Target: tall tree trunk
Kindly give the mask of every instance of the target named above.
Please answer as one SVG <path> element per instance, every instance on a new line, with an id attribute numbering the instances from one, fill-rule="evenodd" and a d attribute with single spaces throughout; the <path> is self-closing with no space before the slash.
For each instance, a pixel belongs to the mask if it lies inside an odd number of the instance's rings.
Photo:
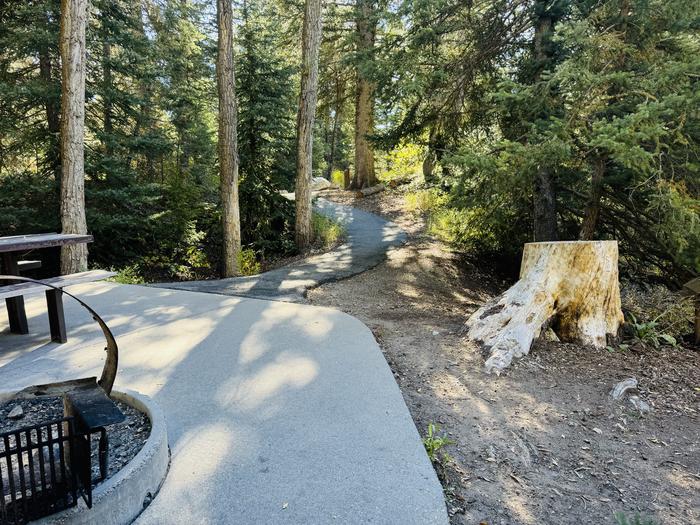
<path id="1" fill-rule="evenodd" d="M 219 151 L 220 186 L 223 234 L 223 277 L 235 276 L 239 271 L 238 260 L 241 249 L 240 215 L 238 193 L 237 115 L 235 87 L 235 76 L 233 60 L 233 32 L 231 0 L 217 0 L 218 39 L 217 74 L 219 105 L 218 147 Z"/>
<path id="2" fill-rule="evenodd" d="M 374 84 L 368 77 L 365 67 L 359 64 L 356 67 L 356 75 L 357 79 L 355 109 L 355 175 L 353 186 L 359 188 L 370 186 L 376 183 L 373 146 L 367 137 L 373 133 L 374 117 Z M 376 30 L 376 22 L 373 11 L 372 0 L 357 0 L 356 11 L 357 47 L 357 52 L 360 61 L 372 60 Z"/>
<path id="3" fill-rule="evenodd" d="M 113 153 L 113 133 L 112 110 L 112 79 L 111 56 L 111 45 L 108 39 L 106 24 L 104 18 L 107 15 L 103 13 L 103 30 L 105 33 L 102 47 L 103 57 L 103 126 L 105 149 L 106 154 L 109 158 Z"/>
<path id="4" fill-rule="evenodd" d="M 299 249 L 303 250 L 308 248 L 312 241 L 312 216 L 311 193 L 313 130 L 317 98 L 319 53 L 322 23 L 321 16 L 321 0 L 306 0 L 302 39 L 302 56 L 301 89 L 297 119 L 297 166 L 295 196 L 296 206 L 296 242 Z"/>
<path id="5" fill-rule="evenodd" d="M 588 201 L 584 211 L 584 217 L 579 235 L 580 240 L 593 240 L 595 235 L 600 213 L 600 203 L 602 195 L 606 161 L 603 156 L 596 156 L 594 160 L 590 192 Z"/>
<path id="6" fill-rule="evenodd" d="M 330 141 L 330 149 L 328 158 L 327 177 L 330 181 L 332 175 L 336 154 L 338 133 L 341 119 L 342 99 L 342 91 L 343 87 L 339 78 L 336 78 L 336 95 L 333 124 Z"/>
<path id="7" fill-rule="evenodd" d="M 551 169 L 547 166 L 538 166 L 533 185 L 533 207 L 534 213 L 533 236 L 535 242 L 550 241 L 558 240 L 556 193 L 554 179 Z M 547 67 L 551 57 L 551 42 L 553 23 L 546 4 L 547 0 L 538 0 L 535 5 L 537 16 L 533 44 L 536 63 L 534 81 L 538 81 L 543 70 Z"/>
<path id="8" fill-rule="evenodd" d="M 60 183 L 60 172 L 61 168 L 60 159 L 60 150 L 59 141 L 60 127 L 59 110 L 58 105 L 50 93 L 45 100 L 45 109 L 47 125 L 47 129 L 50 135 L 50 142 L 45 159 L 48 169 L 54 174 L 56 181 Z M 42 80 L 47 88 L 52 84 L 53 78 L 51 59 L 48 47 L 43 46 L 39 51 L 39 58 L 40 76 Z"/>
<path id="9" fill-rule="evenodd" d="M 84 133 L 86 54 L 85 37 L 88 0 L 61 0 L 60 51 L 62 63 L 61 134 L 61 162 L 62 168 L 60 208 L 62 229 L 63 233 L 80 234 L 87 233 L 85 210 L 84 181 Z M 61 274 L 67 274 L 87 270 L 87 248 L 85 243 L 62 246 L 61 252 Z"/>
<path id="10" fill-rule="evenodd" d="M 556 196 L 553 179 L 550 170 L 545 167 L 538 167 L 535 177 L 533 191 L 533 207 L 534 213 L 533 236 L 535 242 L 554 241 L 558 240 Z"/>

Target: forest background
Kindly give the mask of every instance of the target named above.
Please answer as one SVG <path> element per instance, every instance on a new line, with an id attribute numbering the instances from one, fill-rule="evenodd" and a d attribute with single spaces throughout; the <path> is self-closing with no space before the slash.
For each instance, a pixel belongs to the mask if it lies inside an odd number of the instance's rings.
<path id="1" fill-rule="evenodd" d="M 409 204 L 430 216 L 430 231 L 473 259 L 514 274 L 524 241 L 611 238 L 621 241 L 621 269 L 627 276 L 677 285 L 700 271 L 700 86 L 700 4 L 686 0 L 508 0 L 411 0 L 391 1 L 324 2 L 318 103 L 314 131 L 314 174 L 338 181 L 359 163 L 370 168 L 363 186 L 379 180 L 409 185 Z M 87 33 L 86 140 L 86 198 L 88 231 L 96 237 L 90 249 L 90 266 L 120 269 L 125 280 L 140 281 L 204 278 L 217 275 L 222 262 L 217 159 L 216 6 L 204 0 L 92 0 Z M 286 0 L 246 0 L 234 3 L 235 51 L 242 240 L 250 272 L 294 253 L 294 206 L 279 193 L 294 188 L 296 117 L 299 92 L 303 3 Z M 0 1 L 0 236 L 59 230 L 61 68 L 58 48 L 59 0 L 5 1 Z"/>

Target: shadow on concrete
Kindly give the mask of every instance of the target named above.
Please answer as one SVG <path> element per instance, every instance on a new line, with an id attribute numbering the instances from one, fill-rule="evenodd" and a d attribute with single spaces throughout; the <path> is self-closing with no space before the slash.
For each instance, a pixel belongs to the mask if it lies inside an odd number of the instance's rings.
<path id="1" fill-rule="evenodd" d="M 194 281 L 170 283 L 159 283 L 151 286 L 166 288 L 292 302 L 303 302 L 307 291 L 324 283 L 340 280 L 365 271 L 381 263 L 386 258 L 388 250 L 405 242 L 406 234 L 396 225 L 374 214 L 318 198 L 315 204 L 316 211 L 343 224 L 347 233 L 347 241 L 333 251 L 310 257 L 296 263 L 254 276 L 202 281 Z"/>
<path id="2" fill-rule="evenodd" d="M 100 283 L 81 287 L 75 291 L 103 316 L 114 331 L 120 346 L 120 363 L 115 388 L 130 388 L 152 396 L 166 413 L 173 465 L 159 495 L 139 519 L 138 523 L 353 523 L 362 522 L 422 524 L 447 522 L 442 492 L 392 375 L 370 331 L 356 319 L 335 310 L 286 303 L 224 297 L 144 287 Z M 1 390 L 13 390 L 32 384 L 97 374 L 102 367 L 101 336 L 77 306 L 66 305 L 70 341 L 65 345 L 48 344 L 48 325 L 42 322 L 41 301 L 27 302 L 33 334 L 13 339 L 13 348 L 20 353 L 0 368 Z M 18 351 L 20 338 L 30 347 Z"/>

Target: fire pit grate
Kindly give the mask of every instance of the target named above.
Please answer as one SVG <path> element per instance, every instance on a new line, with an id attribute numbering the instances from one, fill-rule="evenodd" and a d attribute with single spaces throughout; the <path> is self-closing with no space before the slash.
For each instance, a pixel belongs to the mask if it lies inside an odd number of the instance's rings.
<path id="1" fill-rule="evenodd" d="M 23 428 L 0 434 L 0 516 L 0 525 L 21 525 L 30 521 L 76 505 L 78 493 L 78 469 L 70 468 L 69 462 L 71 457 L 78 466 L 85 461 L 78 460 L 81 455 L 76 446 L 79 436 L 76 435 L 73 417 L 67 417 Z M 86 461 L 90 462 L 89 453 Z"/>
<path id="2" fill-rule="evenodd" d="M 78 495 L 82 496 L 88 508 L 92 508 L 92 470 L 91 445 L 93 433 L 98 436 L 98 456 L 101 480 L 106 477 L 108 470 L 108 437 L 105 427 L 122 421 L 126 418 L 109 396 L 116 376 L 118 360 L 118 347 L 111 331 L 99 315 L 80 299 L 65 291 L 45 282 L 17 276 L 0 276 L 0 281 L 6 280 L 28 282 L 44 286 L 73 298 L 83 306 L 100 326 L 107 342 L 107 356 L 100 380 L 95 377 L 85 378 L 29 387 L 16 394 L 15 399 L 62 395 L 65 415 L 61 419 L 51 418 L 47 421 L 0 434 L 0 525 L 22 525 L 28 522 L 77 505 Z"/>

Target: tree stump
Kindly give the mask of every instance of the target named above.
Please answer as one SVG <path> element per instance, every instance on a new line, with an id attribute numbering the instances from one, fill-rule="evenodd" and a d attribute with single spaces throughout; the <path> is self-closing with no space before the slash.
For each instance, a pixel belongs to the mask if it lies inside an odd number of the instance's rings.
<path id="1" fill-rule="evenodd" d="M 481 343 L 491 352 L 485 365 L 486 371 L 498 374 L 511 363 L 512 359 L 527 354 L 533 341 L 545 327 L 551 327 L 562 341 L 604 347 L 607 343 L 607 334 L 615 336 L 623 319 L 618 280 L 618 241 L 566 241 L 527 243 L 524 248 L 519 281 L 500 296 L 473 313 L 466 324 L 470 338 Z"/>

